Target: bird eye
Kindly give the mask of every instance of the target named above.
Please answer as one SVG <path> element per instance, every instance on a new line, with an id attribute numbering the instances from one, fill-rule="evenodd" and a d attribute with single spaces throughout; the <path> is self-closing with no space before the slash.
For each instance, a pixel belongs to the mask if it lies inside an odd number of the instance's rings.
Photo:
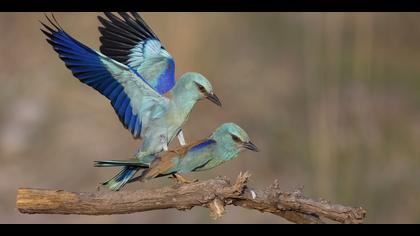
<path id="1" fill-rule="evenodd" d="M 234 142 L 235 141 L 237 143 L 242 143 L 242 140 L 238 137 L 235 135 L 231 135 Z"/>
<path id="2" fill-rule="evenodd" d="M 205 87 L 199 84 L 197 84 L 197 86 L 200 92 L 204 94 L 208 93 L 207 92 L 205 88 L 203 88 Z"/>

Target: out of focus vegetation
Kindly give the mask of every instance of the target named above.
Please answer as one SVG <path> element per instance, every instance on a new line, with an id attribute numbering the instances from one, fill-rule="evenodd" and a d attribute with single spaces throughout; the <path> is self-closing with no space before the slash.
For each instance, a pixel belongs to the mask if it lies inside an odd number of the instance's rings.
<path id="1" fill-rule="evenodd" d="M 206 136 L 222 122 L 233 121 L 244 127 L 262 151 L 258 153 L 244 152 L 239 158 L 213 170 L 189 175 L 189 177 L 203 179 L 220 175 L 235 176 L 241 171 L 248 170 L 253 174 L 251 184 L 263 187 L 278 178 L 285 189 L 304 185 L 307 196 L 320 197 L 347 205 L 362 206 L 368 210 L 367 223 L 420 223 L 420 215 L 420 70 L 420 14 L 411 13 L 145 13 L 143 15 L 175 58 L 177 77 L 188 71 L 201 72 L 211 80 L 224 105 L 221 109 L 204 100 L 195 108 L 185 129 L 186 138 L 191 141 Z M 93 161 L 101 159 L 123 159 L 131 157 L 139 144 L 122 126 L 106 99 L 93 90 L 74 79 L 41 34 L 39 21 L 44 19 L 42 13 L 0 13 L 0 222 L 23 223 L 211 223 L 207 210 L 199 208 L 184 212 L 169 210 L 118 216 L 89 217 L 77 216 L 21 215 L 14 208 L 17 187 L 61 188 L 72 191 L 94 191 L 98 183 L 112 176 L 118 170 L 93 168 Z M 67 31 L 76 38 L 95 49 L 99 48 L 96 13 L 57 13 L 56 17 Z M 221 223 L 283 223 L 278 217 L 238 208 L 229 208 Z M 146 188 L 171 184 L 165 177 L 146 184 L 134 184 L 127 189 Z"/>

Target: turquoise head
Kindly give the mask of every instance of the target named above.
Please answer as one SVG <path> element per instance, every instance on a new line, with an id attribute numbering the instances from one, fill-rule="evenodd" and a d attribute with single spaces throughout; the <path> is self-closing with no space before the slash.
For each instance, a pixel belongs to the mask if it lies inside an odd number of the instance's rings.
<path id="1" fill-rule="evenodd" d="M 260 150 L 252 143 L 247 133 L 240 127 L 234 123 L 225 123 L 218 128 L 211 136 L 210 138 L 216 141 L 218 148 L 220 148 L 223 153 L 230 154 L 236 156 L 241 151 L 246 149 L 257 152 Z M 228 158 L 233 158 L 233 156 L 232 156 Z"/>
<path id="2" fill-rule="evenodd" d="M 219 99 L 215 94 L 212 86 L 210 82 L 202 75 L 198 73 L 194 72 L 188 72 L 181 76 L 177 82 L 173 93 L 180 97 L 184 97 L 184 100 L 187 96 L 191 100 L 199 101 L 197 100 L 207 99 L 219 106 L 221 106 L 221 103 Z"/>

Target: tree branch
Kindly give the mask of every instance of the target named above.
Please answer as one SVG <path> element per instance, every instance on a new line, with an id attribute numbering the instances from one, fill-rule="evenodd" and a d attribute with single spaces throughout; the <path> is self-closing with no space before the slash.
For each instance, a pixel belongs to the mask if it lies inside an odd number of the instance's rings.
<path id="1" fill-rule="evenodd" d="M 247 181 L 250 176 L 247 172 L 239 175 L 235 183 L 231 184 L 227 178 L 217 178 L 189 184 L 172 186 L 149 190 L 106 192 L 100 191 L 93 193 L 84 193 L 68 192 L 61 190 L 50 190 L 19 188 L 17 195 L 17 208 L 21 213 L 32 214 L 64 214 L 97 215 L 126 214 L 161 209 L 175 208 L 179 210 L 190 209 L 195 206 L 201 206 L 209 208 L 214 219 L 222 217 L 225 212 L 225 205 L 234 205 L 270 213 L 280 216 L 289 221 L 296 223 L 324 223 L 323 217 L 340 223 L 362 223 L 367 212 L 361 208 L 355 208 L 330 203 L 324 200 L 314 200 L 304 197 L 301 190 L 296 190 L 292 192 L 284 192 L 280 190 L 278 181 L 263 190 L 256 190 L 247 186 Z"/>

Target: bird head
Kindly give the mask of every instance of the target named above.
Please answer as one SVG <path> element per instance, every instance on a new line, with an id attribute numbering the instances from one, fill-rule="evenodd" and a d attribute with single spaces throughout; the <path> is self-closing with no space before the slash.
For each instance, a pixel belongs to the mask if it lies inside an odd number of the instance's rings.
<path id="1" fill-rule="evenodd" d="M 239 152 L 246 149 L 257 152 L 260 150 L 252 143 L 248 135 L 242 128 L 237 125 L 233 123 L 225 123 L 218 128 L 212 135 L 211 138 L 219 144 L 223 145 L 223 148 L 229 152 Z"/>
<path id="2" fill-rule="evenodd" d="M 215 94 L 213 90 L 213 88 L 210 82 L 202 75 L 198 73 L 192 72 L 188 72 L 181 77 L 177 83 L 178 86 L 178 84 L 182 87 L 186 89 L 188 93 L 198 100 L 205 99 L 207 99 L 219 106 L 221 106 L 221 103 L 219 99 Z"/>

